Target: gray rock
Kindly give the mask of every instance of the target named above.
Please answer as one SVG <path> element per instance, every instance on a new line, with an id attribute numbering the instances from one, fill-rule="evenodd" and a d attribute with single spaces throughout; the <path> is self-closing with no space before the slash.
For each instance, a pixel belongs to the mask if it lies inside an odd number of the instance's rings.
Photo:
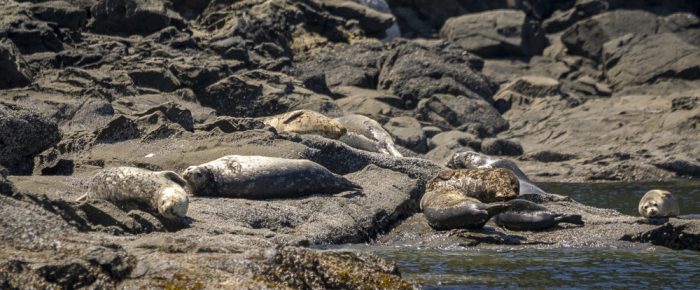
<path id="1" fill-rule="evenodd" d="M 508 128 L 508 124 L 501 116 L 498 111 L 487 102 L 480 98 L 476 97 L 470 97 L 442 94 L 438 94 L 428 98 L 422 99 L 419 103 L 416 109 L 417 117 L 421 120 L 439 127 L 445 130 L 457 129 L 471 133 L 481 138 L 488 136 L 492 136 Z"/>
<path id="2" fill-rule="evenodd" d="M 528 155 L 528 158 L 534 160 L 547 163 L 552 162 L 560 162 L 570 160 L 576 158 L 576 155 L 572 154 L 561 153 L 553 151 L 547 150 L 536 152 Z"/>
<path id="3" fill-rule="evenodd" d="M 137 87 L 151 88 L 163 92 L 171 92 L 179 88 L 181 84 L 177 78 L 168 70 L 163 68 L 151 68 L 149 69 L 136 69 L 129 72 L 129 76 Z"/>
<path id="4" fill-rule="evenodd" d="M 387 123 L 382 126 L 394 137 L 397 144 L 405 147 L 419 153 L 423 153 L 427 152 L 427 139 L 421 127 L 421 124 L 414 118 L 405 116 L 403 117 L 397 117 L 389 119 Z"/>
<path id="5" fill-rule="evenodd" d="M 585 0 L 576 2 L 573 7 L 567 10 L 559 10 L 554 12 L 551 16 L 542 23 L 543 29 L 548 33 L 555 33 L 564 30 L 580 20 L 588 18 L 594 15 L 599 14 L 608 10 L 610 5 L 609 1 L 599 0 Z"/>
<path id="6" fill-rule="evenodd" d="M 49 51 L 56 52 L 63 50 L 63 43 L 53 28 L 49 26 L 46 22 L 38 21 L 32 19 L 25 15 L 18 15 L 4 16 L 0 21 L 0 37 L 12 40 L 22 54 L 30 54 L 38 52 L 45 52 Z"/>
<path id="7" fill-rule="evenodd" d="M 394 19 L 390 12 L 391 11 L 383 12 L 368 8 L 363 5 L 351 1 L 331 0 L 321 1 L 321 5 L 332 14 L 339 16 L 343 18 L 356 20 L 359 22 L 359 26 L 370 35 L 382 35 L 388 28 L 394 24 Z"/>
<path id="8" fill-rule="evenodd" d="M 184 21 L 179 14 L 172 10 L 163 2 L 140 0 L 102 0 L 91 7 L 91 18 L 88 24 L 88 28 L 95 32 L 107 34 L 137 34 L 146 35 L 160 30 L 168 26 L 174 26 L 180 28 L 184 27 Z"/>
<path id="9" fill-rule="evenodd" d="M 428 143 L 428 146 L 431 150 L 439 146 L 448 145 L 458 145 L 462 147 L 469 147 L 476 151 L 480 150 L 481 146 L 481 141 L 474 135 L 469 133 L 456 130 L 449 131 L 443 132 L 432 137 Z"/>
<path id="10" fill-rule="evenodd" d="M 374 90 L 370 90 L 356 87 L 347 87 L 343 86 L 334 88 L 334 93 L 346 96 L 335 101 L 345 111 L 359 114 L 371 117 L 372 119 L 379 120 L 387 116 L 391 117 L 399 115 L 402 111 L 403 102 L 399 97 L 386 93 Z"/>
<path id="11" fill-rule="evenodd" d="M 57 125 L 43 116 L 21 108 L 0 105 L 0 148 L 0 164 L 8 169 L 12 175 L 31 174 L 33 166 L 33 157 L 57 143 L 61 139 L 62 135 Z"/>
<path id="12" fill-rule="evenodd" d="M 29 85 L 32 81 L 32 74 L 27 64 L 22 57 L 20 53 L 11 41 L 5 40 L 0 40 L 0 69 L 3 73 L 3 77 L 0 81 L 0 89 L 19 87 Z"/>
<path id="13" fill-rule="evenodd" d="M 495 10 L 456 17 L 448 19 L 440 31 L 440 36 L 458 44 L 471 52 L 483 57 L 522 56 L 530 56 L 541 53 L 548 44 L 544 32 L 536 20 L 528 19 L 524 12 L 516 10 Z"/>
<path id="14" fill-rule="evenodd" d="M 511 140 L 495 138 L 487 138 L 489 139 L 484 139 L 481 145 L 481 152 L 488 155 L 494 155 L 517 156 L 522 155 L 524 151 L 522 147 L 518 142 Z"/>
<path id="15" fill-rule="evenodd" d="M 567 29 L 561 37 L 562 41 L 568 50 L 569 53 L 584 56 L 598 61 L 602 61 L 603 49 L 603 45 L 607 42 L 618 37 L 631 33 L 636 34 L 655 34 L 659 26 L 657 18 L 654 14 L 648 12 L 633 10 L 618 10 L 616 11 L 607 12 L 579 22 Z"/>

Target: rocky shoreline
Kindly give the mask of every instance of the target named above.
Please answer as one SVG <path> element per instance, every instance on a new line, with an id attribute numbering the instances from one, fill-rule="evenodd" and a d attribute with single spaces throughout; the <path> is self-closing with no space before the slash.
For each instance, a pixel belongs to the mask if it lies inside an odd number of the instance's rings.
<path id="1" fill-rule="evenodd" d="M 28 1 L 0 0 L 0 152 L 0 288 L 356 288 L 412 288 L 393 263 L 368 253 L 346 250 L 318 250 L 311 245 L 358 243 L 444 247 L 606 247 L 650 243 L 677 249 L 698 249 L 700 230 L 697 220 L 672 219 L 659 224 L 570 201 L 548 201 L 543 204 L 558 212 L 583 215 L 584 227 L 562 226 L 543 232 L 512 232 L 489 223 L 482 231 L 433 231 L 417 208 L 426 182 L 436 175 L 454 152 L 472 150 L 513 160 L 532 180 L 556 182 L 651 181 L 700 177 L 700 5 L 694 1 L 509 1 L 426 1 L 368 1 L 310 0 L 180 1 L 102 0 Z M 362 186 L 361 192 L 267 201 L 192 197 L 188 218 L 173 222 L 146 211 L 121 209 L 107 202 L 75 203 L 96 170 L 118 166 L 177 171 L 230 154 L 255 155 L 312 160 Z M 378 121 L 394 138 L 404 158 L 354 149 L 339 141 L 316 136 L 281 133 L 263 123 L 261 118 L 299 109 L 314 110 L 332 118 L 355 112 Z"/>

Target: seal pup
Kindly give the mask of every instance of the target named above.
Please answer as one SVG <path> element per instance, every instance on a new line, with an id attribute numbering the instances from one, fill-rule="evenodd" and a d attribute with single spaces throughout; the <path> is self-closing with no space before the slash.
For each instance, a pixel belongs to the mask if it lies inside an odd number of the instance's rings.
<path id="1" fill-rule="evenodd" d="M 183 173 L 183 177 L 188 181 L 193 190 L 193 195 L 204 196 L 213 196 L 254 199 L 291 198 L 318 193 L 336 193 L 344 191 L 361 189 L 361 187 L 342 176 L 333 173 L 321 165 L 308 160 L 288 159 L 260 156 L 229 155 L 200 165 L 188 167 Z"/>
<path id="2" fill-rule="evenodd" d="M 426 185 L 426 192 L 442 189 L 454 189 L 469 197 L 475 198 L 480 201 L 486 203 L 504 201 L 516 198 L 519 191 L 519 183 L 517 178 L 513 172 L 507 169 L 501 168 L 477 168 L 475 169 L 448 169 L 442 171 Z"/>
<path id="3" fill-rule="evenodd" d="M 666 217 L 676 217 L 680 215 L 679 203 L 669 191 L 655 189 L 647 192 L 640 201 L 638 207 L 638 211 L 640 215 L 647 218 Z"/>
<path id="4" fill-rule="evenodd" d="M 497 225 L 511 230 L 526 231 L 534 231 L 548 229 L 560 223 L 569 223 L 579 225 L 583 225 L 582 215 L 568 215 L 555 213 L 543 206 L 527 200 L 519 199 L 515 199 L 505 202 L 510 205 L 510 209 L 496 215 L 495 220 Z"/>
<path id="5" fill-rule="evenodd" d="M 355 114 L 350 114 L 334 119 L 347 128 L 347 133 L 339 138 L 340 141 L 345 143 L 352 147 L 368 151 L 381 153 L 391 155 L 397 157 L 404 157 L 396 148 L 393 137 L 376 121 L 366 116 Z"/>
<path id="6" fill-rule="evenodd" d="M 519 195 L 522 198 L 538 201 L 542 200 L 541 196 L 549 196 L 556 200 L 567 200 L 567 197 L 546 192 L 534 184 L 515 163 L 509 160 L 494 157 L 472 151 L 454 153 L 446 165 L 449 168 L 457 169 L 462 168 L 503 168 L 511 170 L 518 178 L 520 185 Z"/>
<path id="7" fill-rule="evenodd" d="M 306 110 L 296 110 L 282 114 L 264 118 L 263 123 L 272 127 L 278 132 L 290 132 L 300 134 L 312 134 L 321 136 L 332 139 L 337 139 L 346 133 L 345 127 L 335 120 L 317 112 Z"/>
<path id="8" fill-rule="evenodd" d="M 476 229 L 481 228 L 495 215 L 505 211 L 511 206 L 502 202 L 485 204 L 474 198 L 466 196 L 460 191 L 453 189 L 437 189 L 425 193 L 420 202 L 420 206 L 430 226 L 434 229 L 439 230 L 462 229 Z"/>
<path id="9" fill-rule="evenodd" d="M 189 202 L 186 189 L 188 182 L 173 171 L 160 171 L 156 172 L 134 167 L 116 167 L 100 171 L 94 175 L 90 183 L 87 192 L 75 201 L 81 202 L 93 199 L 103 199 L 118 205 L 125 202 L 133 202 L 145 205 L 156 210 L 161 215 L 167 218 L 184 217 L 187 213 Z"/>

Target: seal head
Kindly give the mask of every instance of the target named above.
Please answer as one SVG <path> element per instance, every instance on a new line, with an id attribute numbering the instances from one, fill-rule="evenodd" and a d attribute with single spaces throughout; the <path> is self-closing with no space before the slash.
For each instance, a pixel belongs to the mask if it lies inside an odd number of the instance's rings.
<path id="1" fill-rule="evenodd" d="M 638 210 L 641 216 L 649 218 L 660 217 L 676 217 L 680 214 L 679 203 L 669 191 L 655 189 L 647 192 L 642 198 L 638 206 Z"/>

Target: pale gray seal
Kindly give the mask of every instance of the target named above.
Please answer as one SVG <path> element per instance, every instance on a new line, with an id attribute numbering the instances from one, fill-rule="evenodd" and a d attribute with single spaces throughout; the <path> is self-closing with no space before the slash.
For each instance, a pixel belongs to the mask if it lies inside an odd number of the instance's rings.
<path id="1" fill-rule="evenodd" d="M 196 166 L 190 166 L 184 171 L 183 176 L 192 186 L 194 195 L 203 196 L 213 196 L 254 199 L 292 198 L 310 194 L 331 194 L 344 191 L 361 189 L 362 188 L 342 176 L 334 174 L 321 165 L 308 160 L 287 159 L 261 156 L 252 156 L 230 155 Z"/>
<path id="2" fill-rule="evenodd" d="M 579 225 L 584 225 L 581 215 L 567 215 L 552 212 L 545 207 L 527 200 L 516 199 L 505 202 L 511 206 L 504 212 L 497 214 L 495 218 L 496 225 L 512 230 L 523 230 L 534 231 L 548 229 L 560 223 L 569 223 Z"/>
<path id="3" fill-rule="evenodd" d="M 263 123 L 272 127 L 278 132 L 291 132 L 299 134 L 310 134 L 319 135 L 328 138 L 337 139 L 346 133 L 345 127 L 335 120 L 320 113 L 308 110 L 296 110 L 282 114 L 264 118 Z"/>
<path id="4" fill-rule="evenodd" d="M 644 217 L 650 218 L 659 217 L 677 217 L 680 213 L 679 203 L 669 191 L 655 189 L 647 192 L 642 198 L 639 203 L 638 208 L 639 213 Z"/>
<path id="5" fill-rule="evenodd" d="M 519 186 L 518 179 L 512 171 L 502 168 L 477 168 L 475 169 L 449 169 L 441 171 L 438 175 L 427 183 L 426 188 L 426 192 L 433 191 L 439 189 L 454 189 L 469 197 L 475 198 L 482 202 L 487 203 L 510 200 L 517 197 L 519 190 Z"/>
<path id="6" fill-rule="evenodd" d="M 437 230 L 462 229 L 475 229 L 482 228 L 488 221 L 491 217 L 508 209 L 511 205 L 501 202 L 485 204 L 474 198 L 464 195 L 460 190 L 442 188 L 431 191 L 425 193 L 421 199 L 420 206 L 430 226 Z"/>
<path id="7" fill-rule="evenodd" d="M 540 201 L 542 198 L 537 196 L 547 196 L 554 200 L 567 200 L 567 197 L 555 194 L 548 193 L 541 189 L 533 183 L 515 163 L 509 160 L 494 157 L 471 151 L 462 152 L 456 153 L 451 157 L 446 165 L 447 167 L 456 169 L 463 168 L 503 168 L 511 170 L 517 177 L 519 181 L 519 197 L 536 201 Z"/>
<path id="8" fill-rule="evenodd" d="M 186 216 L 189 202 L 186 189 L 188 183 L 174 171 L 161 171 L 157 172 L 131 167 L 117 167 L 99 171 L 92 179 L 86 193 L 76 200 L 80 202 L 92 199 L 101 199 L 109 201 L 117 205 L 127 202 L 131 202 L 141 204 L 157 210 L 160 215 L 167 218 L 181 217 Z"/>
<path id="9" fill-rule="evenodd" d="M 347 128 L 347 133 L 338 139 L 352 147 L 368 151 L 381 153 L 391 155 L 397 157 L 404 157 L 396 148 L 393 137 L 376 121 L 366 116 L 355 114 L 350 114 L 334 119 Z"/>

